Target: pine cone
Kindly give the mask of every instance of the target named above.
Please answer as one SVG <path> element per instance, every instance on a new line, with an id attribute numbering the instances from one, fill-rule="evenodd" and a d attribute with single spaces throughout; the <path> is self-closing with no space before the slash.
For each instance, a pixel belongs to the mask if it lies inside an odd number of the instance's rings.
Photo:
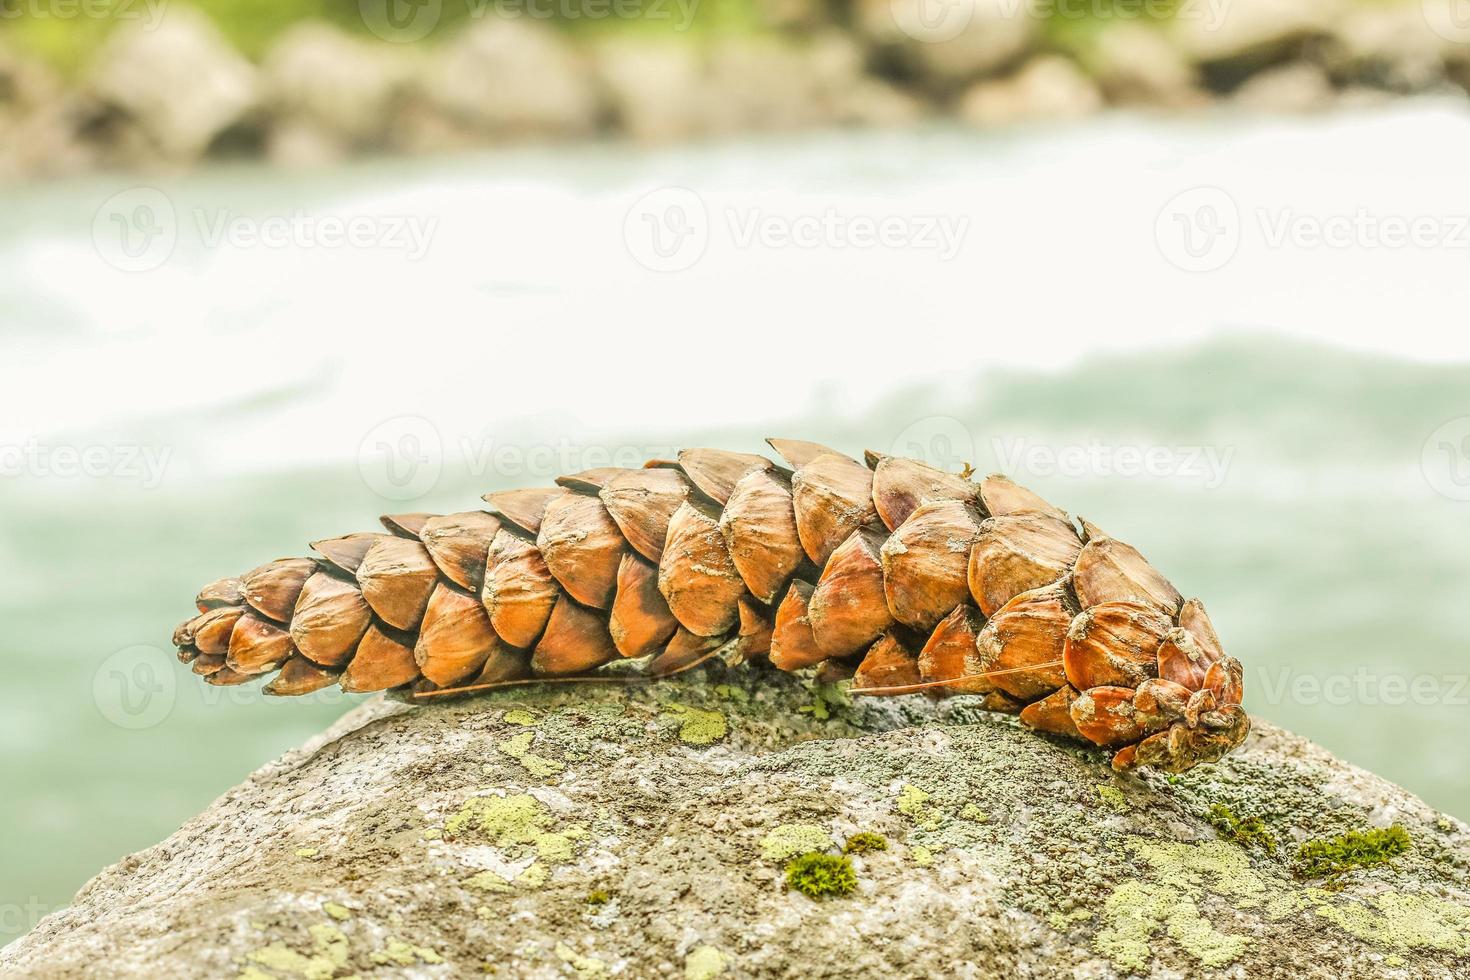
<path id="1" fill-rule="evenodd" d="M 200 613 L 174 632 L 181 659 L 213 685 L 239 684 L 276 671 L 265 692 L 297 696 L 334 684 L 356 693 L 409 686 L 415 694 L 541 678 L 581 678 L 620 658 L 651 658 L 646 675 L 665 675 L 721 652 L 730 663 L 764 656 L 782 671 L 821 665 L 825 676 L 852 674 L 854 693 L 961 692 L 982 695 L 988 709 L 1017 713 L 1028 727 L 1116 749 L 1113 765 L 1180 771 L 1221 758 L 1247 734 L 1240 663 L 1225 654 L 1199 599 L 1186 600 L 1131 547 L 997 474 L 977 483 L 909 459 L 867 454 L 865 465 L 816 443 L 770 440 L 791 470 L 757 455 L 698 448 L 638 469 L 604 468 L 558 478 L 557 487 L 487 493 L 488 512 L 384 516 L 385 533 L 360 533 L 313 543 L 318 559 L 282 559 L 205 587 L 195 601 Z"/>

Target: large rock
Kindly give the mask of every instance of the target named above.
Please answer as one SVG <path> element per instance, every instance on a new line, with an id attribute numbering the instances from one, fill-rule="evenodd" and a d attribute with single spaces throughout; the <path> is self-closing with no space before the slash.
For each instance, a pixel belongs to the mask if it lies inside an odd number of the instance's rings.
<path id="1" fill-rule="evenodd" d="M 127 20 L 105 43 L 86 81 L 85 89 L 106 116 L 110 139 L 125 146 L 125 156 L 156 156 L 166 161 L 188 163 L 202 156 L 214 141 L 232 127 L 242 124 L 259 103 L 258 71 L 228 44 L 209 19 L 189 7 L 170 6 L 156 25 L 143 20 Z"/>
<path id="2" fill-rule="evenodd" d="M 823 32 L 799 41 L 766 37 L 743 37 L 720 40 L 704 52 L 691 45 L 620 37 L 597 45 L 595 63 L 618 129 L 638 141 L 655 142 L 748 132 L 853 124 L 894 125 L 912 121 L 923 113 L 921 102 L 864 71 L 862 52 L 849 37 L 835 32 Z"/>
<path id="3" fill-rule="evenodd" d="M 1178 777 L 1116 775 L 1102 753 L 1031 734 L 958 698 L 933 704 L 914 697 L 848 704 L 831 689 L 813 689 L 786 675 L 749 674 L 638 687 L 548 685 L 419 710 L 379 699 L 355 711 L 321 737 L 257 772 L 163 842 L 99 874 L 73 901 L 0 953 L 0 973 L 8 978 L 223 977 L 323 980 L 352 976 L 655 977 L 1191 977 L 1283 978 L 1463 977 L 1470 960 L 1470 831 L 1396 787 L 1264 722 L 1236 756 Z M 1414 846 L 1391 865 L 1352 873 L 1331 890 L 1292 877 L 1293 852 L 1300 841 L 1396 823 L 1407 829 Z M 880 835 L 886 847 L 852 858 L 855 891 L 818 900 L 784 886 L 786 862 L 803 853 L 833 853 L 856 832 Z M 1262 818 L 1282 844 L 1273 855 L 1220 836 L 1206 818 L 1216 804 Z"/>
<path id="4" fill-rule="evenodd" d="M 71 117 L 71 99 L 59 77 L 46 66 L 0 43 L 0 181 L 42 173 L 54 176 L 83 168 L 90 162 L 74 138 L 74 122 Z"/>
<path id="5" fill-rule="evenodd" d="M 896 58 L 932 88 L 947 92 L 979 77 L 996 73 L 1018 62 L 1037 42 L 1041 23 L 1034 0 L 856 0 L 854 24 L 881 57 Z"/>
<path id="6" fill-rule="evenodd" d="M 1231 0 L 1217 3 L 1198 3 L 1189 7 L 1190 15 L 1175 18 L 1173 35 L 1187 56 L 1205 65 L 1217 87 L 1231 87 L 1251 72 L 1298 57 L 1308 42 L 1326 37 L 1343 15 L 1348 0 Z"/>
<path id="7" fill-rule="evenodd" d="M 1103 102 L 1099 88 L 1070 61 L 1059 56 L 1049 55 L 1036 58 L 1010 78 L 979 82 L 966 92 L 957 108 L 961 119 L 980 127 L 1005 126 L 1027 121 L 1057 121 L 1081 118 L 1101 109 Z"/>
<path id="8" fill-rule="evenodd" d="M 297 163 L 306 157 L 319 154 L 333 159 L 354 151 L 379 149 L 387 142 L 397 104 L 403 98 L 416 63 L 407 47 L 358 39 L 324 22 L 304 22 L 286 31 L 270 48 L 262 64 L 263 86 L 272 116 L 270 149 L 274 159 Z M 314 145 L 321 148 L 304 156 L 300 149 Z"/>
<path id="9" fill-rule="evenodd" d="M 1170 38 L 1161 29 L 1132 22 L 1124 22 L 1110 25 L 1097 32 L 1081 55 L 1083 62 L 1111 103 L 1126 105 L 1142 105 L 1175 108 L 1196 107 L 1205 101 L 1194 67 Z"/>
<path id="10" fill-rule="evenodd" d="M 419 110 L 441 114 L 454 124 L 495 139 L 579 137 L 593 132 L 600 119 L 600 102 L 586 58 L 564 36 L 539 21 L 497 17 L 493 13 L 475 21 L 426 61 L 418 86 L 425 105 Z"/>

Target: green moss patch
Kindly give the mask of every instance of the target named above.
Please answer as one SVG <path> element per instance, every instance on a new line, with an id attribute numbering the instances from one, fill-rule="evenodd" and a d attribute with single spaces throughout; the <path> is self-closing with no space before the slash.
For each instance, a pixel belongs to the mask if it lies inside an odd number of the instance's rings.
<path id="1" fill-rule="evenodd" d="M 847 895 L 856 889 L 857 881 L 856 874 L 849 857 L 807 852 L 793 859 L 786 865 L 785 876 L 788 887 L 815 899 Z"/>
<path id="2" fill-rule="evenodd" d="M 887 849 L 888 845 L 887 839 L 873 832 L 860 832 L 848 838 L 843 847 L 843 852 L 847 854 L 862 854 L 877 851 L 883 851 Z"/>
<path id="3" fill-rule="evenodd" d="M 1412 847 L 1412 838 L 1402 826 L 1396 825 L 1387 828 L 1376 828 L 1365 831 L 1351 831 L 1330 839 L 1309 841 L 1299 848 L 1294 869 L 1301 878 L 1334 878 L 1356 869 L 1386 865 Z"/>
<path id="4" fill-rule="evenodd" d="M 1254 816 L 1242 819 L 1228 805 L 1213 804 L 1205 817 L 1222 837 L 1248 849 L 1259 850 L 1268 855 L 1274 855 L 1278 848 L 1277 840 L 1260 818 Z"/>

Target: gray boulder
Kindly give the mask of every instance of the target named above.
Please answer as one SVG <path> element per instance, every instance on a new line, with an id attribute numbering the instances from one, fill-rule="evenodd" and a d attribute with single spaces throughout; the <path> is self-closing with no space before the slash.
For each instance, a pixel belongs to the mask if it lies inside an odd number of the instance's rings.
<path id="1" fill-rule="evenodd" d="M 170 6 L 155 26 L 139 19 L 127 21 L 106 41 L 85 81 L 86 96 L 111 118 L 109 125 L 125 157 L 154 157 L 172 163 L 190 163 L 203 156 L 213 141 L 231 128 L 244 122 L 257 106 L 260 94 L 257 69 L 230 46 L 210 20 L 193 8 Z"/>
<path id="2" fill-rule="evenodd" d="M 577 137 L 592 133 L 599 124 L 601 106 L 589 65 L 582 52 L 555 30 L 538 21 L 497 17 L 492 13 L 474 22 L 425 62 L 416 87 L 423 104 L 418 111 L 442 115 L 452 125 L 488 137 L 506 140 Z M 410 126 L 416 121 L 411 116 L 403 120 Z"/>
<path id="3" fill-rule="evenodd" d="M 1470 832 L 1404 791 L 1264 722 L 1234 757 L 1177 777 L 1115 775 L 1101 752 L 1031 734 L 961 698 L 857 700 L 788 676 L 750 673 L 640 686 L 543 686 L 418 709 L 378 698 L 351 713 L 325 734 L 260 770 L 166 840 L 100 873 L 74 900 L 0 953 L 0 973 L 8 978 L 239 977 L 248 980 L 407 976 L 776 978 L 1015 977 L 1454 978 L 1470 967 Z M 1332 884 L 1292 876 L 1299 842 L 1393 824 L 1406 828 L 1413 846 L 1391 864 L 1351 873 Z M 1268 854 L 1257 835 L 1221 835 L 1209 821 L 1214 806 L 1260 817 L 1280 846 Z M 840 848 L 860 832 L 868 848 L 842 862 Z M 830 894 L 807 896 L 823 880 Z"/>

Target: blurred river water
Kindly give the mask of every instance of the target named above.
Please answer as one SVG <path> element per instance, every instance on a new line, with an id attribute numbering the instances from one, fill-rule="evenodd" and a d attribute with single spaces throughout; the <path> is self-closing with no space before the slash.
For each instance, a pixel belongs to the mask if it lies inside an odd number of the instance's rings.
<path id="1" fill-rule="evenodd" d="M 223 168 L 175 179 L 100 178 L 30 187 L 0 215 L 0 660 L 12 671 L 1 691 L 0 942 L 24 931 L 104 865 L 162 838 L 261 763 L 323 728 L 358 699 L 324 693 L 300 703 L 267 701 L 252 689 L 208 689 L 173 661 L 167 640 L 200 583 L 305 549 L 307 540 L 371 527 L 378 513 L 471 508 L 481 492 L 702 443 L 757 450 L 761 436 L 786 435 L 1003 471 L 1139 547 L 1189 595 L 1203 596 L 1230 651 L 1247 664 L 1247 707 L 1469 818 L 1470 778 L 1457 747 L 1470 737 L 1470 645 L 1462 626 L 1470 540 L 1470 189 L 1470 119 L 1459 106 L 1406 102 L 1390 109 L 1290 120 L 1221 116 L 1183 122 L 1112 116 L 1080 126 L 981 135 L 956 131 L 816 135 L 653 152 L 597 147 L 358 165 L 325 174 Z"/>

